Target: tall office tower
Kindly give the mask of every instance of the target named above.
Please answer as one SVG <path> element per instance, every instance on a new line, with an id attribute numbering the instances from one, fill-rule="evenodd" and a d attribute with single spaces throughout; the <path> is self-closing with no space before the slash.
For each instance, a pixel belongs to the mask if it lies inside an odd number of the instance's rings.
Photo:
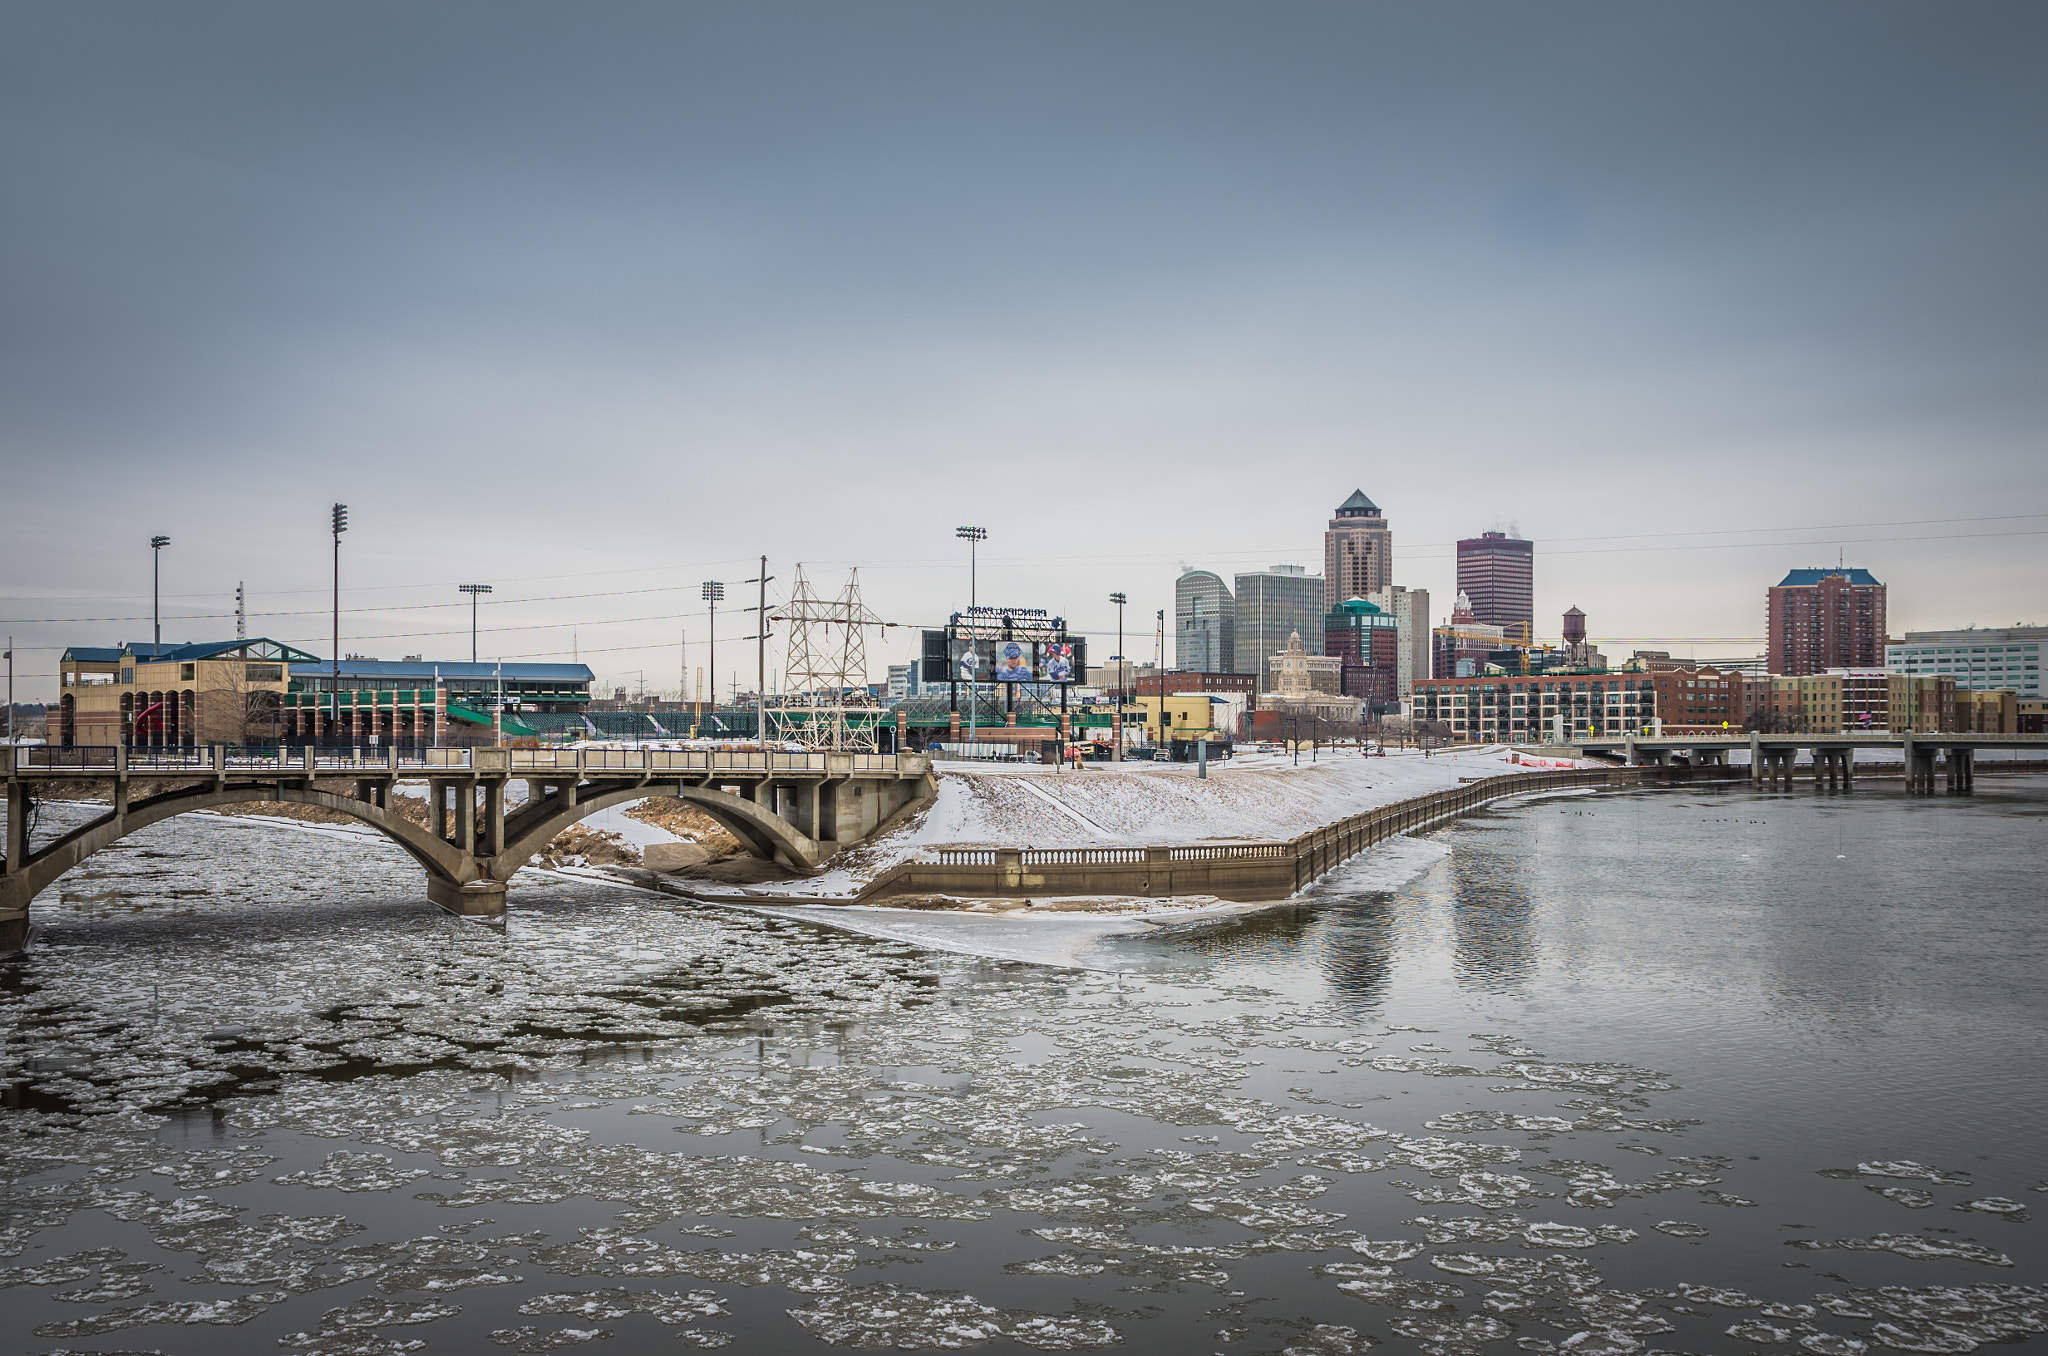
<path id="1" fill-rule="evenodd" d="M 1286 651 L 1288 637 L 1297 632 L 1313 637 L 1318 634 L 1323 618 L 1324 581 L 1320 576 L 1308 575 L 1300 565 L 1275 565 L 1263 571 L 1235 575 L 1235 651 L 1244 672 L 1257 672 L 1260 692 L 1274 691 L 1273 659 Z"/>
<path id="2" fill-rule="evenodd" d="M 1457 590 L 1470 598 L 1476 621 L 1502 627 L 1513 637 L 1521 627 L 1520 639 L 1527 642 L 1533 639 L 1533 543 L 1498 531 L 1486 531 L 1476 538 L 1460 540 L 1456 548 Z"/>
<path id="3" fill-rule="evenodd" d="M 1202 570 L 1189 570 L 1176 582 L 1175 631 L 1175 667 L 1184 672 L 1235 673 L 1234 598 L 1218 574 Z"/>
<path id="4" fill-rule="evenodd" d="M 1336 611 L 1349 597 L 1365 597 L 1388 588 L 1392 582 L 1391 531 L 1379 508 L 1358 489 L 1336 509 L 1325 533 L 1324 613 Z"/>
<path id="5" fill-rule="evenodd" d="M 1786 677 L 1817 674 L 1831 668 L 1878 668 L 1884 666 L 1886 639 L 1886 588 L 1865 569 L 1825 568 L 1792 569 L 1780 584 L 1768 590 L 1767 619 L 1770 673 Z"/>
<path id="6" fill-rule="evenodd" d="M 1431 633 L 1429 591 L 1394 585 L 1388 589 L 1372 596 L 1368 599 L 1396 619 L 1400 650 L 1397 668 L 1397 695 L 1404 703 L 1412 697 L 1414 680 L 1431 676 Z"/>

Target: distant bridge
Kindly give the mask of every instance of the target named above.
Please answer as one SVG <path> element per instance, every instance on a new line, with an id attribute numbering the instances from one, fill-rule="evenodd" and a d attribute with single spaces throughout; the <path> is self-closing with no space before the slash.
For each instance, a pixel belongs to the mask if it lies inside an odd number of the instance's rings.
<path id="1" fill-rule="evenodd" d="M 801 871 L 816 871 L 835 851 L 867 837 L 898 812 L 929 797 L 934 789 L 928 757 L 908 754 L 453 748 L 416 751 L 296 748 L 258 750 L 224 746 L 177 750 L 28 746 L 0 749 L 7 804 L 4 861 L 0 861 L 0 955 L 19 951 L 27 941 L 30 901 L 65 872 L 128 834 L 183 813 L 254 801 L 311 804 L 353 817 L 391 838 L 425 868 L 429 900 L 459 915 L 501 916 L 509 878 L 561 832 L 602 808 L 650 796 L 674 796 L 709 815 L 754 854 Z M 34 850 L 28 833 L 35 803 L 96 784 L 112 784 L 110 811 Z M 397 782 L 427 783 L 430 821 L 424 827 L 395 811 L 391 797 Z M 526 804 L 508 811 L 506 788 L 516 778 L 527 784 Z M 349 780 L 349 795 L 318 788 L 315 781 Z"/>
<path id="2" fill-rule="evenodd" d="M 1746 751 L 1753 783 L 1789 784 L 1798 752 L 1811 751 L 1817 779 L 1845 785 L 1853 779 L 1855 750 L 1900 750 L 1904 761 L 1908 792 L 1934 792 L 1939 758 L 1951 791 L 1968 791 L 1974 787 L 1975 751 L 1986 749 L 2029 749 L 2048 753 L 2048 735 L 1974 733 L 1850 733 L 1766 734 L 1754 732 L 1740 735 L 1678 736 L 1628 735 L 1577 740 L 1574 746 L 1588 754 L 1620 754 L 1628 765 L 1670 765 L 1681 756 L 1693 766 L 1727 766 L 1730 753 Z"/>

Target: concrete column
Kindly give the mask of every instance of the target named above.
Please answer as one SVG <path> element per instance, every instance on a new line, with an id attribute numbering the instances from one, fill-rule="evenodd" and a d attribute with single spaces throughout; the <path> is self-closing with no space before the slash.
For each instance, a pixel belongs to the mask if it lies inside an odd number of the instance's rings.
<path id="1" fill-rule="evenodd" d="M 429 780 L 429 802 L 430 832 L 434 837 L 445 841 L 448 837 L 447 816 L 447 804 L 448 784 L 442 781 Z"/>
<path id="2" fill-rule="evenodd" d="M 1112 712 L 1112 762 L 1123 762 L 1121 695 Z"/>
<path id="3" fill-rule="evenodd" d="M 28 843 L 28 816 L 30 793 L 26 783 L 14 782 L 8 786 L 5 846 L 6 870 L 7 874 L 17 874 L 26 870 L 29 852 Z"/>
<path id="4" fill-rule="evenodd" d="M 474 779 L 455 784 L 457 807 L 459 818 L 458 830 L 460 847 L 466 853 L 474 854 L 477 850 L 476 815 L 476 781 Z"/>
<path id="5" fill-rule="evenodd" d="M 485 855 L 495 857 L 503 853 L 505 840 L 505 797 L 506 781 L 494 780 L 485 783 Z"/>
<path id="6" fill-rule="evenodd" d="M 1760 732 L 1752 731 L 1749 736 L 1750 777 L 1753 784 L 1760 784 L 1762 777 L 1762 750 Z"/>

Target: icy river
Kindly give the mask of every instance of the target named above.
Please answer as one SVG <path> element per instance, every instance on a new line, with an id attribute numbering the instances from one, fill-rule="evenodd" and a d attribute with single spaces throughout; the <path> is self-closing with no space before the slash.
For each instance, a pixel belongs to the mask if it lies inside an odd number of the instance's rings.
<path id="1" fill-rule="evenodd" d="M 1078 967 L 960 954 L 975 938 L 945 919 L 884 939 L 554 876 L 522 880 L 503 929 L 445 917 L 424 904 L 418 867 L 376 842 L 226 819 L 182 818 L 104 852 L 43 896 L 35 950 L 0 967 L 6 1096 L 0 1262 L 12 1351 L 318 1353 L 899 1349 L 1096 1350 L 1175 1353 L 1916 1351 L 1959 1352 L 2048 1330 L 2047 1256 L 2030 1213 L 2048 1207 L 2044 888 L 2048 778 L 1984 777 L 1974 798 L 1907 798 L 1894 782 L 1833 796 L 1686 789 L 1510 801 L 1326 879 L 1301 905 L 1199 930 L 1007 936 L 1002 953 L 1074 957 Z"/>

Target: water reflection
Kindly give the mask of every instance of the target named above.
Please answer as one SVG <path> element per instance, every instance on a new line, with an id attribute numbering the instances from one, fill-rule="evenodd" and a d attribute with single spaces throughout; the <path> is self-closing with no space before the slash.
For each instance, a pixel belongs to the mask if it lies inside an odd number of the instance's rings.
<path id="1" fill-rule="evenodd" d="M 1454 936 L 1453 969 L 1461 985 L 1491 993 L 1510 993 L 1525 984 L 1535 975 L 1537 956 L 1534 941 L 1535 906 L 1525 886 L 1526 854 L 1497 849 L 1473 825 L 1450 860 Z"/>
<path id="2" fill-rule="evenodd" d="M 1375 1012 L 1384 1001 L 1395 969 L 1398 952 L 1397 911 L 1391 896 L 1377 895 L 1360 900 L 1357 904 L 1325 914 L 1317 931 L 1321 966 L 1332 997 L 1357 1015 Z"/>

